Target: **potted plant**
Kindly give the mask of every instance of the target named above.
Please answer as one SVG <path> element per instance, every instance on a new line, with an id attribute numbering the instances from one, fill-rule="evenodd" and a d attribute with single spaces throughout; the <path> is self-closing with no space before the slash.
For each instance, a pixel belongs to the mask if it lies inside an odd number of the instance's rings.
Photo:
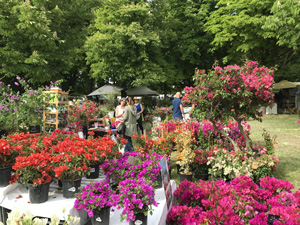
<path id="1" fill-rule="evenodd" d="M 175 131 L 176 135 L 175 134 L 176 151 L 172 152 L 171 155 L 172 159 L 177 162 L 175 163 L 180 166 L 179 172 L 180 180 L 181 181 L 185 180 L 186 179 L 190 181 L 192 181 L 192 163 L 194 162 L 195 154 L 192 148 L 193 147 L 192 138 L 192 133 L 191 131 L 186 129 L 184 130 L 179 129 Z"/>
<path id="2" fill-rule="evenodd" d="M 11 173 L 12 167 L 15 162 L 16 157 L 17 157 L 22 150 L 23 149 L 17 146 L 12 146 L 10 145 L 10 141 L 6 139 L 0 139 L 0 187 L 4 187 L 8 185 L 11 177 Z"/>
<path id="3" fill-rule="evenodd" d="M 81 178 L 86 174 L 88 170 L 87 161 L 84 157 L 84 153 L 85 153 L 84 149 L 77 146 L 72 140 L 66 139 L 63 141 L 58 143 L 56 147 L 56 151 L 58 151 L 53 157 L 55 177 L 56 178 L 62 181 L 63 193 L 64 198 L 73 198 L 78 191 L 81 184 Z"/>
<path id="4" fill-rule="evenodd" d="M 119 204 L 118 209 L 122 208 L 121 221 L 125 219 L 130 225 L 139 224 L 147 225 L 147 216 L 149 212 L 151 216 L 153 210 L 152 205 L 157 207 L 158 203 L 154 200 L 155 192 L 153 186 L 151 185 L 151 181 L 147 181 L 142 178 L 137 179 L 127 179 L 120 182 L 119 187 Z"/>
<path id="5" fill-rule="evenodd" d="M 29 198 L 31 203 L 42 203 L 47 201 L 48 199 L 49 186 L 53 176 L 52 162 L 52 158 L 50 154 L 46 152 L 42 152 L 40 153 L 33 153 L 27 156 L 19 156 L 16 158 L 16 162 L 13 167 L 16 171 L 15 178 L 19 178 L 18 181 L 29 187 Z"/>
<path id="6" fill-rule="evenodd" d="M 90 217 L 93 225 L 99 224 L 97 225 L 109 225 L 110 215 L 110 208 L 117 206 L 119 196 L 112 192 L 108 183 L 101 180 L 100 182 L 88 184 L 76 196 L 75 204 L 74 205 L 77 210 L 83 209 L 87 212 L 89 217 Z"/>
<path id="7" fill-rule="evenodd" d="M 194 151 L 195 155 L 195 157 L 194 161 L 192 165 L 193 166 L 194 174 L 195 178 L 204 180 L 208 180 L 208 170 L 207 159 L 210 155 L 211 156 L 209 149 L 205 150 L 201 149 Z"/>

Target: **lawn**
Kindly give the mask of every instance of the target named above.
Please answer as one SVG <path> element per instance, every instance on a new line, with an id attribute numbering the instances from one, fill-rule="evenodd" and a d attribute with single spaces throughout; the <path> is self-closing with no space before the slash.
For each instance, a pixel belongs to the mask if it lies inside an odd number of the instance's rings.
<path id="1" fill-rule="evenodd" d="M 264 128 L 273 136 L 277 136 L 276 141 L 278 142 L 278 146 L 275 153 L 279 160 L 278 166 L 278 170 L 274 174 L 275 177 L 281 179 L 290 181 L 295 187 L 295 189 L 300 189 L 300 126 L 298 123 L 299 118 L 298 115 L 289 115 L 283 114 L 279 115 L 264 115 L 261 122 L 250 120 L 248 122 L 251 127 L 250 136 L 253 141 L 263 141 L 262 133 Z"/>

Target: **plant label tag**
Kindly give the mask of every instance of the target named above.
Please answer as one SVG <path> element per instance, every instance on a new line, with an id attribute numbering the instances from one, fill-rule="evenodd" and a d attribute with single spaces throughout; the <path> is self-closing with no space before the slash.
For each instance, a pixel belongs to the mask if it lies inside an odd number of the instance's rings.
<path id="1" fill-rule="evenodd" d="M 102 219 L 99 217 L 97 217 L 96 220 L 98 222 L 102 222 Z"/>
<path id="2" fill-rule="evenodd" d="M 67 190 L 70 192 L 75 192 L 76 190 L 76 188 L 74 187 L 72 187 Z"/>
<path id="3" fill-rule="evenodd" d="M 92 173 L 94 173 L 95 172 L 95 168 L 91 168 L 90 171 Z"/>
<path id="4" fill-rule="evenodd" d="M 144 223 L 140 220 L 136 220 L 134 224 L 137 225 L 142 225 Z"/>

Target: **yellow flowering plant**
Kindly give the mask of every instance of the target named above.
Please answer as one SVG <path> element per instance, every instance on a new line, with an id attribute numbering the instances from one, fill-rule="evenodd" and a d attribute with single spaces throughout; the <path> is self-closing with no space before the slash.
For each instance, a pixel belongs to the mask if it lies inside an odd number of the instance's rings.
<path id="1" fill-rule="evenodd" d="M 194 161 L 195 155 L 193 148 L 193 142 L 192 131 L 186 129 L 186 130 L 177 129 L 174 133 L 176 146 L 176 151 L 172 152 L 171 157 L 175 162 L 176 160 L 176 164 L 180 165 L 181 169 L 181 171 L 185 174 L 191 174 L 192 170 L 191 165 Z"/>

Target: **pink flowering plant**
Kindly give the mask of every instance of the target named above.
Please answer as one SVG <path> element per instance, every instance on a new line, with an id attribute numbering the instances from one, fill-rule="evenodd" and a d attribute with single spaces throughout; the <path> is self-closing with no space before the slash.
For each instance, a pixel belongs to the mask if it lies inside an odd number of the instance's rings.
<path id="1" fill-rule="evenodd" d="M 144 179 L 150 181 L 155 180 L 158 175 L 160 171 L 160 167 L 159 162 L 162 157 L 161 155 L 154 153 L 150 155 L 146 153 L 144 154 L 137 152 L 133 152 L 131 153 L 127 152 L 121 157 L 114 160 L 105 161 L 101 166 L 106 172 L 106 181 L 111 183 L 111 185 L 119 185 L 120 182 L 126 179 L 134 179 L 132 178 Z M 129 163 L 128 160 L 129 157 L 133 157 L 135 162 L 134 161 L 134 165 Z M 150 184 L 155 185 L 154 182 Z"/>
<path id="2" fill-rule="evenodd" d="M 167 224 L 179 224 L 177 225 L 189 224 L 182 221 L 188 221 L 189 217 L 194 219 L 192 224 L 233 224 L 242 225 L 246 224 L 255 225 L 268 225 L 268 215 L 276 215 L 278 219 L 272 224 L 300 224 L 300 219 L 299 196 L 300 190 L 292 193 L 293 186 L 289 182 L 271 177 L 260 178 L 260 186 L 255 183 L 248 176 L 241 176 L 228 183 L 221 181 L 201 181 L 194 183 L 186 181 L 181 183 L 174 194 L 179 200 L 179 206 L 173 207 L 168 214 L 167 220 Z M 187 210 L 192 211 L 196 210 L 198 214 L 193 213 L 189 214 Z"/>
<path id="3" fill-rule="evenodd" d="M 87 212 L 89 217 L 93 217 L 94 215 L 93 211 L 96 210 L 101 211 L 101 209 L 109 207 L 116 207 L 118 203 L 119 199 L 119 196 L 112 191 L 111 190 L 109 184 L 103 181 L 100 181 L 100 182 L 88 184 L 83 188 L 82 189 L 79 194 L 76 195 L 76 199 L 74 205 L 74 207 L 78 210 L 82 209 L 86 211 Z"/>
<path id="4" fill-rule="evenodd" d="M 139 179 L 133 178 L 135 179 L 127 179 L 120 182 L 119 187 L 119 204 L 118 209 L 122 208 L 121 221 L 126 220 L 127 223 L 131 220 L 134 221 L 136 216 L 135 215 L 139 213 L 142 213 L 147 216 L 149 212 L 151 216 L 153 212 L 152 205 L 156 207 L 159 205 L 155 200 L 154 195 L 155 197 L 155 191 L 152 185 L 151 186 L 151 181 L 148 181 L 143 178 L 137 178 Z"/>
<path id="5" fill-rule="evenodd" d="M 185 87 L 185 95 L 182 99 L 184 103 L 194 103 L 201 109 L 205 109 L 198 116 L 199 118 L 203 118 L 203 116 L 212 122 L 214 130 L 218 132 L 225 137 L 237 148 L 235 141 L 230 138 L 223 130 L 218 128 L 215 122 L 220 120 L 222 124 L 228 118 L 233 118 L 238 124 L 239 129 L 244 138 L 246 147 L 250 149 L 251 145 L 250 140 L 247 136 L 241 123 L 246 120 L 247 117 L 251 117 L 254 119 L 260 120 L 262 113 L 258 109 L 262 106 L 272 106 L 274 94 L 272 90 L 273 84 L 273 70 L 266 67 L 259 67 L 256 62 L 247 62 L 242 66 L 230 65 L 223 68 L 218 66 L 207 72 L 198 69 L 194 77 L 195 83 L 194 87 Z"/>
<path id="6" fill-rule="evenodd" d="M 173 111 L 171 108 L 172 107 L 156 107 L 152 112 L 152 114 L 156 117 L 160 117 L 162 121 L 168 120 L 172 119 Z"/>

